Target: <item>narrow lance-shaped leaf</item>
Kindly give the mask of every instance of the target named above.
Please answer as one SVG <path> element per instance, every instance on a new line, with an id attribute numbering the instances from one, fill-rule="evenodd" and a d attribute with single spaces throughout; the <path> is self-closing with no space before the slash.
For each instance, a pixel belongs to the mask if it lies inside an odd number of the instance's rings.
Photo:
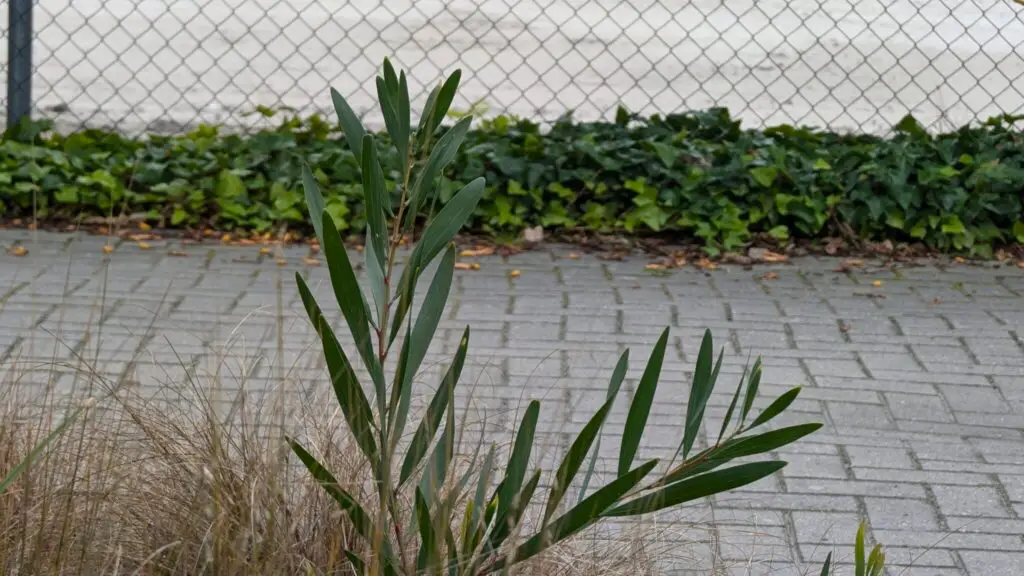
<path id="1" fill-rule="evenodd" d="M 487 505 L 487 493 L 490 488 L 491 477 L 495 458 L 495 446 L 492 444 L 481 466 L 478 480 L 474 497 L 471 502 L 472 508 L 470 519 L 470 532 L 471 540 L 467 542 L 463 549 L 463 556 L 467 557 L 479 542 L 475 538 L 476 534 L 487 526 L 479 526 L 483 521 L 485 509 Z"/>
<path id="2" fill-rule="evenodd" d="M 682 446 L 682 458 L 686 459 L 697 437 L 705 408 L 714 383 L 712 363 L 713 353 L 713 339 L 709 329 L 704 335 L 697 361 L 687 407 Z"/>
<path id="3" fill-rule="evenodd" d="M 363 140 L 363 153 L 361 161 L 362 180 L 366 205 L 366 214 L 368 238 L 366 244 L 372 244 L 379 268 L 384 269 L 387 252 L 387 228 L 386 221 L 385 204 L 390 201 L 386 186 L 384 175 L 380 164 L 375 142 L 372 135 L 366 134 Z"/>
<path id="4" fill-rule="evenodd" d="M 746 366 L 739 380 L 735 391 L 723 420 L 718 437 L 715 443 L 716 445 L 720 444 L 725 435 L 730 423 L 739 399 L 741 390 L 743 389 L 747 374 L 748 374 L 747 368 Z"/>
<path id="5" fill-rule="evenodd" d="M 866 576 L 865 543 L 865 526 L 863 522 L 859 526 L 856 537 L 855 546 L 855 576 Z"/>
<path id="6" fill-rule="evenodd" d="M 452 400 L 449 393 L 458 382 L 465 360 L 469 341 L 470 329 L 468 325 L 464 332 L 454 358 L 427 409 L 413 437 L 405 456 L 400 474 L 399 487 L 406 482 L 422 459 L 439 427 L 449 404 Z"/>
<path id="7" fill-rule="evenodd" d="M 403 134 L 402 128 L 398 116 L 398 108 L 394 98 L 397 95 L 388 90 L 385 79 L 378 76 L 376 80 L 378 99 L 383 117 L 385 122 L 385 126 L 399 154 L 399 158 L 406 159 L 408 156 L 408 133 Z M 397 86 L 395 91 L 397 94 Z"/>
<path id="8" fill-rule="evenodd" d="M 620 449 L 618 465 L 618 475 L 622 476 L 629 470 L 640 444 L 656 391 L 670 330 L 666 328 L 657 342 L 653 350 L 635 393 L 628 413 Z"/>
<path id="9" fill-rule="evenodd" d="M 383 416 L 386 402 L 384 394 L 385 385 L 383 372 L 378 359 L 374 354 L 370 332 L 369 315 L 365 305 L 365 301 L 340 236 L 330 216 L 325 212 L 322 216 L 324 239 L 323 248 L 336 298 L 354 339 L 356 347 L 373 380 L 377 395 L 378 408 Z"/>
<path id="10" fill-rule="evenodd" d="M 829 552 L 823 565 L 819 576 L 829 576 L 832 562 L 832 554 L 833 553 Z"/>
<path id="11" fill-rule="evenodd" d="M 506 474 L 498 494 L 498 502 L 495 531 L 499 530 L 503 523 L 507 521 L 509 509 L 522 486 L 532 449 L 540 405 L 538 401 L 534 400 L 530 402 L 521 421 L 511 453 L 506 468 Z"/>
<path id="12" fill-rule="evenodd" d="M 420 535 L 419 552 L 417 564 L 417 573 L 421 574 L 428 573 L 436 573 L 437 563 L 437 546 L 434 528 L 431 523 L 429 509 L 426 499 L 421 491 L 417 489 L 415 496 L 415 512 Z"/>
<path id="13" fill-rule="evenodd" d="M 653 493 L 642 496 L 614 508 L 603 515 L 610 517 L 627 516 L 646 514 L 719 493 L 735 489 L 752 483 L 772 474 L 786 465 L 786 462 L 776 461 L 768 461 L 744 464 L 722 470 L 711 472 L 669 485 Z"/>
<path id="14" fill-rule="evenodd" d="M 411 133 L 411 105 L 407 79 L 405 72 L 402 71 L 399 78 L 396 104 L 398 120 L 404 137 L 405 147 L 408 153 L 409 144 Z"/>
<path id="15" fill-rule="evenodd" d="M 442 86 L 438 94 L 436 106 L 436 113 L 432 115 L 430 124 L 427 129 L 431 133 L 438 128 L 446 116 L 453 101 L 459 85 L 461 77 L 461 70 L 455 70 L 448 78 Z"/>
<path id="16" fill-rule="evenodd" d="M 431 507 L 437 500 L 441 493 L 441 489 L 447 476 L 448 468 L 452 462 L 455 432 L 454 406 L 450 403 L 446 413 L 448 417 L 445 428 L 439 441 L 436 445 L 432 457 L 425 470 L 420 484 L 420 488 Z M 449 388 L 449 398 L 453 395 L 453 384 L 449 382 L 444 382 Z"/>
<path id="17" fill-rule="evenodd" d="M 324 199 L 317 183 L 308 165 L 303 164 L 302 171 L 302 175 L 303 185 L 306 203 L 317 238 L 321 246 L 324 244 L 323 239 L 322 217 L 325 204 Z"/>
<path id="18" fill-rule="evenodd" d="M 418 174 L 414 182 L 410 196 L 408 216 L 405 223 L 406 229 L 411 227 L 420 211 L 423 202 L 434 188 L 437 179 L 454 159 L 465 138 L 471 123 L 471 118 L 464 118 L 444 134 L 432 150 L 425 166 Z"/>
<path id="19" fill-rule="evenodd" d="M 348 359 L 336 338 L 334 333 L 301 275 L 296 272 L 296 281 L 302 302 L 314 329 L 320 337 L 324 355 L 337 401 L 358 445 L 368 459 L 372 468 L 376 471 L 378 458 L 370 407 Z"/>
<path id="20" fill-rule="evenodd" d="M 394 413 L 393 438 L 402 436 L 408 415 L 411 398 L 412 380 L 422 364 L 443 314 L 450 292 L 454 271 L 456 255 L 454 245 L 449 247 L 438 266 L 413 327 L 403 346 L 407 351 L 403 356 L 404 362 L 399 366 L 396 376 L 398 394 L 395 398 L 398 403 Z"/>
<path id="21" fill-rule="evenodd" d="M 428 226 L 421 240 L 414 249 L 399 283 L 399 299 L 395 311 L 389 342 L 393 342 L 409 309 L 419 274 L 454 237 L 473 213 L 484 191 L 484 179 L 480 177 L 472 181 L 455 194 Z"/>
<path id="22" fill-rule="evenodd" d="M 821 428 L 821 423 L 810 423 L 782 428 L 754 436 L 731 439 L 717 448 L 711 448 L 692 460 L 684 463 L 664 475 L 654 486 L 667 485 L 682 479 L 704 473 L 719 467 L 734 459 L 766 453 L 795 442 Z"/>
<path id="23" fill-rule="evenodd" d="M 745 394 L 742 414 L 740 423 L 741 427 L 746 421 L 757 395 L 758 390 L 761 377 L 761 359 L 759 356 L 753 366 L 747 388 Z"/>
<path id="24" fill-rule="evenodd" d="M 627 349 L 622 354 L 614 370 L 609 383 L 606 401 L 610 401 L 616 398 L 626 374 L 628 368 L 629 350 Z M 595 469 L 598 456 L 600 452 L 601 440 L 601 434 L 604 428 L 604 424 L 602 424 L 586 471 L 578 495 L 577 502 L 581 502 L 585 498 L 589 484 Z"/>
<path id="25" fill-rule="evenodd" d="M 516 549 L 513 563 L 525 561 L 584 529 L 600 519 L 601 514 L 637 485 L 657 464 L 659 460 L 651 460 L 620 476 L 586 498 L 525 542 Z M 507 566 L 504 558 L 488 568 L 488 572 L 496 572 Z"/>
<path id="26" fill-rule="evenodd" d="M 570 447 L 557 470 L 545 510 L 542 526 L 548 523 L 557 508 L 588 453 L 604 421 L 614 402 L 614 398 L 610 398 L 599 409 L 581 431 Z"/>
<path id="27" fill-rule="evenodd" d="M 333 104 L 340 124 L 344 133 L 346 141 L 358 161 L 362 156 L 362 144 L 365 131 L 360 120 L 346 100 L 338 91 L 332 88 L 331 93 Z M 312 215 L 314 219 L 318 217 L 318 213 Z"/>
<path id="28" fill-rule="evenodd" d="M 798 396 L 802 389 L 801 387 L 795 387 L 781 395 L 764 410 L 758 416 L 747 429 L 752 429 L 770 421 L 789 407 Z"/>
<path id="29" fill-rule="evenodd" d="M 358 534 L 369 542 L 372 541 L 374 526 L 370 517 L 350 494 L 342 488 L 330 472 L 324 467 L 297 442 L 289 437 L 288 441 L 293 451 L 306 467 L 317 482 L 342 508 L 348 515 L 357 534 Z"/>

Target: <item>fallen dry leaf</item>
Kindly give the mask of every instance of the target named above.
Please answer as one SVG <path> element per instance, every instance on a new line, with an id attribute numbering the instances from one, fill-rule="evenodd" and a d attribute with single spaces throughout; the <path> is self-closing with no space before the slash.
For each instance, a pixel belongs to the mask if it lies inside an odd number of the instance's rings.
<path id="1" fill-rule="evenodd" d="M 287 260 L 286 260 L 282 258 L 278 258 L 275 262 L 278 266 L 284 266 L 287 264 Z"/>
<path id="2" fill-rule="evenodd" d="M 685 256 L 678 254 L 674 254 L 672 258 L 672 266 L 675 268 L 682 268 L 686 266 L 687 260 Z"/>
<path id="3" fill-rule="evenodd" d="M 763 280 L 777 280 L 779 275 L 775 272 L 767 272 L 761 276 L 762 281 Z"/>
<path id="4" fill-rule="evenodd" d="M 520 270 L 516 269 L 514 269 L 509 272 L 509 277 L 514 278 L 519 278 L 521 274 Z"/>
<path id="5" fill-rule="evenodd" d="M 965 259 L 962 257 L 958 256 L 954 258 L 954 263 L 959 264 L 961 264 L 965 263 Z"/>
<path id="6" fill-rule="evenodd" d="M 661 271 L 666 269 L 666 266 L 664 264 L 654 263 L 650 263 L 645 265 L 645 270 L 652 271 Z"/>
<path id="7" fill-rule="evenodd" d="M 883 285 L 883 281 L 879 280 L 875 280 L 872 282 L 872 286 L 878 288 L 876 287 L 880 287 Z"/>
<path id="8" fill-rule="evenodd" d="M 177 257 L 187 257 L 189 253 L 182 251 L 175 250 L 172 250 L 168 251 L 168 256 Z"/>
<path id="9" fill-rule="evenodd" d="M 24 246 L 18 245 L 8 249 L 8 253 L 13 256 L 22 257 L 28 254 L 28 250 Z"/>
<path id="10" fill-rule="evenodd" d="M 580 257 L 580 255 L 576 253 L 569 253 L 566 257 L 572 260 L 578 260 Z"/>
<path id="11" fill-rule="evenodd" d="M 107 244 L 108 245 L 104 245 L 102 249 L 103 253 L 107 254 L 111 254 L 114 250 L 114 246 Z"/>
<path id="12" fill-rule="evenodd" d="M 266 256 L 266 255 L 270 255 L 272 253 L 272 249 L 269 247 L 261 247 L 259 251 L 260 254 Z"/>
<path id="13" fill-rule="evenodd" d="M 129 239 L 135 242 L 142 242 L 154 239 L 154 235 L 150 234 L 134 234 L 129 236 Z"/>
<path id="14" fill-rule="evenodd" d="M 849 332 L 851 326 L 843 322 L 840 322 L 839 326 L 839 330 L 843 333 L 845 333 Z"/>
<path id="15" fill-rule="evenodd" d="M 1016 263 L 1018 267 L 1024 269 L 1024 260 L 1021 260 Z"/>
<path id="16" fill-rule="evenodd" d="M 714 270 L 718 267 L 716 263 L 712 262 L 706 258 L 702 258 L 696 262 L 695 266 L 703 270 Z"/>
<path id="17" fill-rule="evenodd" d="M 862 259 L 847 259 L 842 262 L 842 266 L 849 268 L 863 267 L 864 263 Z"/>
<path id="18" fill-rule="evenodd" d="M 137 247 L 142 250 L 147 250 L 151 249 L 151 245 L 145 242 L 138 242 Z"/>
<path id="19" fill-rule="evenodd" d="M 204 228 L 203 235 L 205 237 L 211 237 L 215 235 L 215 231 L 209 228 L 205 229 Z"/>
<path id="20" fill-rule="evenodd" d="M 488 256 L 494 253 L 494 247 L 478 247 L 480 248 L 469 249 L 463 250 L 459 252 L 458 257 L 473 257 Z"/>
<path id="21" fill-rule="evenodd" d="M 761 258 L 762 261 L 770 263 L 778 263 L 788 261 L 788 256 L 774 252 L 770 251 L 765 251 Z"/>
<path id="22" fill-rule="evenodd" d="M 309 266 L 319 266 L 320 262 L 318 259 L 310 257 L 304 257 L 302 260 L 303 264 Z"/>
<path id="23" fill-rule="evenodd" d="M 146 222 L 142 221 L 144 222 L 140 222 L 138 226 L 140 230 L 147 231 L 151 230 L 152 226 Z"/>
<path id="24" fill-rule="evenodd" d="M 482 266 L 478 263 L 457 262 L 455 265 L 455 269 L 460 270 L 479 270 Z"/>
<path id="25" fill-rule="evenodd" d="M 248 246 L 248 245 L 252 245 L 256 243 L 257 242 L 251 239 L 240 239 L 238 242 L 239 245 Z"/>
<path id="26" fill-rule="evenodd" d="M 931 303 L 934 306 L 940 305 L 942 301 L 941 300 L 939 297 L 935 297 Z"/>
<path id="27" fill-rule="evenodd" d="M 230 234 L 225 234 L 221 236 L 221 241 L 225 243 L 230 242 L 232 238 Z"/>

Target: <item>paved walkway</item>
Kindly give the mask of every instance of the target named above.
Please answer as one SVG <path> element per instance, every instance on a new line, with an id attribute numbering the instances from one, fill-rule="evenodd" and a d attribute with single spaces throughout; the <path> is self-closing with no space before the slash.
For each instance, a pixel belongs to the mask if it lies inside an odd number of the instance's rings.
<path id="1" fill-rule="evenodd" d="M 1024 272 L 1016 267 L 930 266 L 836 272 L 838 261 L 806 259 L 791 264 L 751 270 L 724 266 L 708 273 L 689 267 L 661 277 L 644 271 L 644 258 L 607 263 L 592 256 L 568 259 L 570 248 L 556 247 L 503 260 L 487 258 L 479 270 L 460 272 L 440 345 L 427 362 L 445 362 L 465 323 L 472 323 L 470 378 L 476 383 L 476 400 L 488 408 L 499 431 L 523 398 L 542 397 L 546 432 L 574 432 L 602 399 L 609 372 L 622 345 L 632 347 L 634 379 L 663 325 L 673 326 L 673 338 L 645 451 L 661 455 L 677 444 L 690 369 L 704 328 L 710 327 L 727 353 L 723 379 L 708 411 L 712 422 L 721 417 L 739 373 L 750 354 L 764 353 L 764 394 L 774 396 L 795 383 L 807 386 L 788 421 L 824 421 L 824 430 L 778 456 L 791 462 L 779 476 L 687 511 L 689 521 L 716 520 L 717 531 L 692 530 L 694 569 L 705 570 L 713 563 L 737 574 L 793 574 L 809 572 L 834 545 L 846 561 L 858 518 L 868 519 L 873 537 L 887 545 L 892 574 L 984 576 L 1024 574 Z M 82 355 L 97 357 L 105 375 L 135 378 L 143 388 L 160 386 L 182 362 L 198 362 L 215 345 L 234 339 L 229 353 L 268 357 L 277 370 L 253 370 L 253 378 L 306 377 L 323 387 L 319 354 L 304 321 L 291 278 L 294 269 L 307 271 L 325 307 L 330 301 L 324 268 L 303 264 L 304 248 L 286 248 L 282 266 L 253 247 L 177 246 L 154 241 L 149 251 L 124 242 L 110 256 L 102 252 L 104 238 L 1 231 L 3 245 L 23 238 L 30 252 L 22 258 L 0 253 L 0 357 L 5 365 L 68 357 L 67 349 L 53 347 L 57 335 Z M 610 433 L 624 421 L 625 406 L 611 416 Z"/>

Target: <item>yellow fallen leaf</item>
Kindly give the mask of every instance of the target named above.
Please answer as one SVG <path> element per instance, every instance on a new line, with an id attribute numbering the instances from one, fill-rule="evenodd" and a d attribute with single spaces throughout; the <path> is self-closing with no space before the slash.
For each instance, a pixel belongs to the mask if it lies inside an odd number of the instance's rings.
<path id="1" fill-rule="evenodd" d="M 763 280 L 777 280 L 779 275 L 775 272 L 767 272 L 761 276 L 762 281 Z"/>
<path id="2" fill-rule="evenodd" d="M 480 247 L 480 248 L 461 250 L 458 255 L 461 257 L 476 257 L 492 255 L 494 252 L 494 247 Z"/>
<path id="3" fill-rule="evenodd" d="M 776 263 L 788 261 L 788 257 L 785 255 L 766 250 L 761 257 L 762 261 L 770 263 Z"/>
<path id="4" fill-rule="evenodd" d="M 183 251 L 174 250 L 170 250 L 169 252 L 168 250 L 168 256 L 177 257 L 187 257 L 188 255 L 189 254 Z"/>
<path id="5" fill-rule="evenodd" d="M 18 257 L 22 257 L 28 254 L 28 250 L 24 246 L 18 245 L 8 249 L 8 253 L 14 256 Z"/>
<path id="6" fill-rule="evenodd" d="M 114 246 L 107 244 L 108 245 L 104 245 L 102 249 L 103 253 L 107 254 L 111 254 L 114 250 Z"/>
<path id="7" fill-rule="evenodd" d="M 706 270 L 713 270 L 717 269 L 717 264 L 711 261 L 706 258 L 702 258 L 695 264 L 698 268 Z"/>
<path id="8" fill-rule="evenodd" d="M 265 255 L 263 256 L 269 255 L 272 253 L 272 249 L 269 247 L 261 247 L 259 251 L 261 255 Z"/>
<path id="9" fill-rule="evenodd" d="M 570 259 L 573 260 L 577 260 L 580 258 L 579 254 L 575 253 L 570 253 L 566 256 Z"/>
<path id="10" fill-rule="evenodd" d="M 954 262 L 957 264 L 963 264 L 965 261 L 966 260 L 962 257 L 958 256 L 954 258 Z"/>
<path id="11" fill-rule="evenodd" d="M 520 270 L 516 269 L 514 269 L 509 272 L 509 277 L 514 278 L 518 278 L 521 274 Z"/>
<path id="12" fill-rule="evenodd" d="M 146 222 L 145 223 L 144 221 L 139 223 L 139 229 L 144 231 L 148 231 L 152 229 L 152 226 Z"/>
<path id="13" fill-rule="evenodd" d="M 872 282 L 872 286 L 878 288 L 876 287 L 880 287 L 883 285 L 883 281 L 879 280 L 875 280 Z"/>
<path id="14" fill-rule="evenodd" d="M 151 249 L 151 245 L 145 242 L 138 242 L 137 247 L 142 250 L 147 250 Z"/>
<path id="15" fill-rule="evenodd" d="M 320 265 L 320 261 L 318 259 L 310 257 L 304 257 L 302 260 L 303 264 L 307 265 L 308 266 L 318 266 Z"/>
<path id="16" fill-rule="evenodd" d="M 842 266 L 847 268 L 862 267 L 864 264 L 863 260 L 859 259 L 847 259 L 842 262 Z"/>
<path id="17" fill-rule="evenodd" d="M 153 239 L 155 237 L 151 234 L 135 234 L 129 236 L 129 239 L 136 242 L 142 242 Z"/>
<path id="18" fill-rule="evenodd" d="M 1021 260 L 1016 263 L 1018 267 L 1024 269 L 1024 260 Z"/>
<path id="19" fill-rule="evenodd" d="M 278 266 L 284 266 L 287 264 L 287 260 L 286 260 L 282 258 L 279 258 L 275 261 Z"/>
<path id="20" fill-rule="evenodd" d="M 460 270 L 479 270 L 482 266 L 478 263 L 474 263 L 458 262 L 455 265 L 455 269 Z"/>
<path id="21" fill-rule="evenodd" d="M 644 269 L 650 271 L 658 271 L 665 270 L 666 266 L 662 264 L 656 263 L 650 263 L 645 265 Z"/>

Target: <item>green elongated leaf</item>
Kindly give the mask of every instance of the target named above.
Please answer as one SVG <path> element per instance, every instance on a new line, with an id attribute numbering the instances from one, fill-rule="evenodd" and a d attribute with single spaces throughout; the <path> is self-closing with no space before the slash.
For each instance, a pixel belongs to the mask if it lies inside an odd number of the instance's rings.
<path id="1" fill-rule="evenodd" d="M 713 388 L 715 379 L 713 376 L 718 370 L 713 371 L 711 363 L 713 356 L 713 340 L 710 330 L 706 330 L 704 335 L 697 361 L 687 407 L 682 446 L 682 456 L 685 461 L 698 435 L 706 404 Z M 718 364 L 720 368 L 721 360 L 720 355 Z"/>
<path id="2" fill-rule="evenodd" d="M 361 449 L 368 459 L 373 469 L 377 470 L 378 457 L 371 411 L 367 400 L 348 359 L 336 338 L 334 333 L 301 275 L 297 271 L 296 280 L 300 296 L 308 316 L 322 343 L 322 347 L 335 395 L 348 425 Z"/>
<path id="3" fill-rule="evenodd" d="M 670 329 L 666 328 L 657 342 L 653 350 L 635 393 L 628 413 L 620 449 L 618 465 L 618 475 L 622 476 L 629 470 L 640 444 L 653 401 L 661 370 Z"/>
<path id="4" fill-rule="evenodd" d="M 339 504 L 349 517 L 356 532 L 368 542 L 372 542 L 374 526 L 370 516 L 366 513 L 358 502 L 346 491 L 341 487 L 331 473 L 325 468 L 294 439 L 288 438 L 289 443 L 293 451 L 307 468 L 317 483 Z"/>
<path id="5" fill-rule="evenodd" d="M 801 387 L 795 387 L 781 395 L 774 401 L 763 411 L 754 420 L 749 427 L 749 430 L 766 423 L 788 408 L 798 396 L 802 389 Z"/>
<path id="6" fill-rule="evenodd" d="M 407 151 L 410 143 L 411 119 L 411 105 L 406 74 L 402 71 L 399 77 L 396 101 L 396 106 L 398 121 L 404 137 L 403 140 L 405 142 Z"/>
<path id="7" fill-rule="evenodd" d="M 366 134 L 363 139 L 361 165 L 363 186 L 366 205 L 366 216 L 368 237 L 367 244 L 373 244 L 374 254 L 380 269 L 384 269 L 387 250 L 387 235 L 386 214 L 385 204 L 390 201 L 383 172 L 380 164 L 375 142 L 372 135 Z"/>
<path id="8" fill-rule="evenodd" d="M 507 540 L 509 536 L 518 525 L 534 494 L 541 475 L 541 470 L 536 470 L 520 491 L 509 505 L 508 513 L 503 517 L 499 516 L 487 544 L 487 550 L 497 550 Z"/>
<path id="9" fill-rule="evenodd" d="M 384 279 L 384 271 L 382 267 L 373 242 L 367 242 L 365 246 L 364 255 L 364 261 L 371 292 L 375 306 L 376 320 L 372 322 L 375 326 L 379 326 L 384 320 L 384 313 L 387 299 L 386 290 Z M 365 306 L 369 309 L 368 301 Z"/>
<path id="10" fill-rule="evenodd" d="M 735 391 L 723 420 L 718 437 L 715 443 L 716 445 L 720 444 L 726 433 L 739 399 L 741 390 L 743 389 L 747 374 L 747 368 L 745 367 L 744 371 L 739 380 Z"/>
<path id="11" fill-rule="evenodd" d="M 339 92 L 332 88 L 331 93 L 332 99 L 336 114 L 345 136 L 346 141 L 357 159 L 362 159 L 362 144 L 365 130 L 360 120 L 346 100 Z M 319 216 L 315 214 L 314 219 Z"/>
<path id="12" fill-rule="evenodd" d="M 376 80 L 377 93 L 386 128 L 398 152 L 400 158 L 404 159 L 408 158 L 408 133 L 403 134 L 402 128 L 398 116 L 398 107 L 395 100 L 397 91 L 397 78 L 395 81 L 396 87 L 394 92 L 390 91 L 386 85 L 386 80 L 378 76 Z"/>
<path id="13" fill-rule="evenodd" d="M 739 438 L 723 446 L 714 454 L 713 459 L 727 460 L 765 453 L 790 444 L 816 431 L 821 428 L 822 423 L 810 423 L 777 429 L 754 436 Z"/>
<path id="14" fill-rule="evenodd" d="M 683 479 L 710 471 L 738 458 L 766 453 L 794 442 L 820 429 L 821 423 L 810 423 L 780 429 L 755 436 L 736 438 L 730 440 L 718 447 L 706 450 L 692 460 L 683 464 L 664 475 L 654 486 L 668 485 Z"/>
<path id="15" fill-rule="evenodd" d="M 419 550 L 417 565 L 417 573 L 421 574 L 428 573 L 436 573 L 437 563 L 437 546 L 435 532 L 431 522 L 429 509 L 426 499 L 421 491 L 417 489 L 415 497 L 415 510 L 420 537 Z"/>
<path id="16" fill-rule="evenodd" d="M 40 456 L 47 446 L 63 434 L 81 415 L 87 409 L 84 405 L 75 410 L 61 421 L 58 426 L 39 442 L 35 444 L 28 454 L 15 465 L 0 482 L 0 495 L 3 495 L 6 491 L 23 472 Z"/>
<path id="17" fill-rule="evenodd" d="M 627 348 L 620 357 L 611 377 L 606 398 L 606 402 L 616 398 L 626 374 L 628 367 L 629 355 L 629 351 Z M 577 500 L 577 503 L 581 502 L 585 497 L 591 479 L 596 466 L 596 462 L 600 451 L 601 439 L 601 432 L 603 432 L 604 425 L 602 423 L 591 457 L 588 467 L 583 479 Z"/>
<path id="18" fill-rule="evenodd" d="M 360 557 L 350 550 L 345 550 L 344 552 L 347 558 L 352 565 L 353 569 L 356 574 L 365 574 L 366 570 L 366 566 L 365 562 Z"/>
<path id="19" fill-rule="evenodd" d="M 855 544 L 855 576 L 866 576 L 865 545 L 865 524 L 861 522 L 857 532 Z"/>
<path id="20" fill-rule="evenodd" d="M 441 85 L 439 84 L 432 89 L 427 98 L 423 109 L 420 116 L 417 128 L 417 144 L 421 149 L 426 146 L 430 135 L 427 129 L 432 120 L 432 116 L 435 112 L 438 95 L 441 89 Z"/>
<path id="21" fill-rule="evenodd" d="M 831 568 L 832 560 L 832 554 L 833 553 L 829 552 L 823 565 L 819 576 L 829 576 Z"/>
<path id="22" fill-rule="evenodd" d="M 481 510 L 485 510 L 487 503 L 485 499 L 490 486 L 491 476 L 495 455 L 495 446 L 491 445 L 490 449 L 481 466 L 480 472 L 474 497 L 472 501 L 473 510 L 471 518 L 471 525 L 475 527 L 482 518 Z M 464 549 L 464 552 L 469 552 Z"/>
<path id="23" fill-rule="evenodd" d="M 393 99 L 398 96 L 399 86 L 399 80 L 395 69 L 389 58 L 385 58 L 383 62 L 383 79 L 389 96 Z"/>
<path id="24" fill-rule="evenodd" d="M 601 518 L 602 513 L 638 484 L 657 464 L 659 460 L 651 460 L 622 475 L 593 493 L 557 519 L 543 528 L 516 549 L 513 563 L 525 561 L 584 529 Z M 495 572 L 505 567 L 506 563 L 505 558 L 488 568 L 488 572 Z"/>
<path id="25" fill-rule="evenodd" d="M 454 405 L 449 403 L 447 414 L 447 420 L 445 429 L 440 440 L 435 447 L 434 453 L 431 461 L 431 465 L 427 467 L 420 485 L 425 495 L 429 498 L 428 502 L 432 505 L 438 498 L 446 478 L 448 470 L 454 455 L 454 440 L 456 429 L 454 414 Z M 454 397 L 454 383 L 449 381 L 443 384 L 449 387 L 449 397 Z"/>
<path id="26" fill-rule="evenodd" d="M 499 530 L 501 525 L 505 522 L 511 505 L 522 487 L 532 449 L 540 405 L 538 401 L 534 400 L 530 402 L 521 421 L 511 453 L 506 468 L 506 475 L 498 492 L 497 523 L 494 530 Z"/>
<path id="27" fill-rule="evenodd" d="M 399 299 L 395 311 L 389 342 L 394 340 L 411 305 L 414 291 L 420 273 L 455 236 L 475 210 L 484 190 L 485 179 L 481 177 L 474 180 L 461 189 L 442 209 L 428 226 L 421 241 L 415 247 L 399 283 Z"/>
<path id="28" fill-rule="evenodd" d="M 453 101 L 459 85 L 461 77 L 461 70 L 455 70 L 448 78 L 442 86 L 438 94 L 435 112 L 432 116 L 428 130 L 431 134 L 438 128 L 448 112 Z"/>
<path id="29" fill-rule="evenodd" d="M 867 572 L 868 576 L 882 576 L 884 569 L 884 563 L 885 556 L 880 545 L 876 545 L 872 550 L 869 556 L 867 564 Z"/>
<path id="30" fill-rule="evenodd" d="M 358 283 L 340 236 L 329 214 L 325 212 L 322 217 L 324 238 L 323 248 L 328 267 L 332 285 L 337 301 L 354 339 L 356 347 L 373 380 L 376 390 L 378 406 L 381 414 L 385 414 L 385 385 L 383 372 L 379 361 L 374 354 L 366 302 Z"/>
<path id="31" fill-rule="evenodd" d="M 744 464 L 704 474 L 669 485 L 654 492 L 637 498 L 608 511 L 603 515 L 611 517 L 642 515 L 748 485 L 772 474 L 786 465 L 784 461 L 767 461 Z"/>
<path id="32" fill-rule="evenodd" d="M 603 424 L 605 419 L 613 404 L 615 398 L 609 398 L 599 409 L 581 431 L 569 448 L 556 473 L 546 506 L 542 525 L 547 523 L 553 515 L 588 453 Z"/>
<path id="33" fill-rule="evenodd" d="M 323 239 L 322 217 L 325 204 L 324 199 L 317 183 L 308 165 L 303 164 L 302 173 L 302 177 L 305 199 L 315 232 L 321 246 L 324 244 Z"/>
<path id="34" fill-rule="evenodd" d="M 412 329 L 403 346 L 403 360 L 396 373 L 396 382 L 398 383 L 397 408 L 394 414 L 394 424 L 392 428 L 392 437 L 399 438 L 403 433 L 407 418 L 411 399 L 412 381 L 423 361 L 442 317 L 450 292 L 454 271 L 456 255 L 454 246 L 449 246 L 439 265 L 425 297 L 418 316 Z"/>
<path id="35" fill-rule="evenodd" d="M 450 392 L 458 382 L 465 361 L 471 329 L 467 326 L 461 339 L 453 361 L 434 395 L 406 453 L 400 473 L 399 486 L 404 484 L 421 461 L 440 425 L 446 410 L 451 401 Z"/>
<path id="36" fill-rule="evenodd" d="M 443 171 L 454 159 L 466 136 L 470 127 L 472 118 L 467 116 L 458 122 L 440 138 L 438 142 L 432 149 L 425 166 L 418 174 L 413 186 L 409 200 L 409 218 L 414 219 L 419 213 L 421 206 Z"/>
<path id="37" fill-rule="evenodd" d="M 446 522 L 445 525 L 445 539 L 448 556 L 448 576 L 458 576 L 459 561 L 458 548 L 450 523 Z"/>
<path id="38" fill-rule="evenodd" d="M 745 394 L 743 408 L 741 418 L 741 426 L 745 423 L 751 409 L 756 398 L 762 373 L 761 364 L 761 359 L 759 356 L 752 369 Z"/>

